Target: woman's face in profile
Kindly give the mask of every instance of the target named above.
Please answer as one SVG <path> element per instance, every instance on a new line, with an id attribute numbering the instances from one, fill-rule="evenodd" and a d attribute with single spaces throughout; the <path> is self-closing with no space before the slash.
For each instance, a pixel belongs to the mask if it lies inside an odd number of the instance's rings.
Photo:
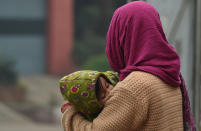
<path id="1" fill-rule="evenodd" d="M 105 80 L 106 79 L 102 77 L 98 78 L 100 79 L 100 87 L 97 94 L 97 98 L 101 105 L 104 105 L 107 100 L 108 100 L 108 96 L 111 90 L 114 88 L 113 85 L 112 85 Z"/>

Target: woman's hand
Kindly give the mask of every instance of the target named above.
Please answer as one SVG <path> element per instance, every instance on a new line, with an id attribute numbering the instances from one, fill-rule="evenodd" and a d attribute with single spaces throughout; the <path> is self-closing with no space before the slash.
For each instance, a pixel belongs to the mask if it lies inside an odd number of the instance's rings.
<path id="1" fill-rule="evenodd" d="M 65 103 L 61 105 L 61 112 L 64 113 L 66 109 L 70 106 L 72 106 L 72 104 L 67 101 Z"/>

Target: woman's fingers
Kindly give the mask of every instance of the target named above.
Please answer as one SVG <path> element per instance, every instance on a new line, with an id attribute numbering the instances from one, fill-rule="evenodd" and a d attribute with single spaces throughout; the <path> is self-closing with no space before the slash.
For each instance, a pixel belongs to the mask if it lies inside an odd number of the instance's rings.
<path id="1" fill-rule="evenodd" d="M 66 109 L 70 106 L 72 106 L 72 104 L 68 102 L 65 102 L 61 107 L 61 112 L 64 113 Z"/>

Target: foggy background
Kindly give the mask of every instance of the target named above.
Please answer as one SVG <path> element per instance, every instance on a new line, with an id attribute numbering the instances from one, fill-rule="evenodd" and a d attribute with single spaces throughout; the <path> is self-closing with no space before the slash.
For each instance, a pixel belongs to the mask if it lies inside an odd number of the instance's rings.
<path id="1" fill-rule="evenodd" d="M 107 70 L 111 70 L 108 63 L 105 53 L 106 35 L 114 10 L 129 1 L 123 0 L 56 0 L 0 0 L 0 131 L 9 131 L 13 130 L 18 131 L 56 131 L 62 131 L 60 106 L 64 101 L 60 93 L 58 80 L 63 76 L 74 71 L 79 70 L 87 69 L 103 71 Z M 200 36 L 201 24 L 200 19 L 201 13 L 199 9 L 201 6 L 200 0 L 145 0 L 154 6 L 159 12 L 165 33 L 168 39 L 169 43 L 173 45 L 180 56 L 181 60 L 181 71 L 186 83 L 190 97 L 192 109 L 194 113 L 197 126 L 201 124 L 200 119 L 200 84 L 200 53 L 201 47 L 199 47 L 201 35 Z"/>

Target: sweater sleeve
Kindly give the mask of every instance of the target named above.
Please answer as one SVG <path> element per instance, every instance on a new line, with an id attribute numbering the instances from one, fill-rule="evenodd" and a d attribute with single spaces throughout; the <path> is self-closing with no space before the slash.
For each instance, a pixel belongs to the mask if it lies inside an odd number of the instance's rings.
<path id="1" fill-rule="evenodd" d="M 63 115 L 62 120 L 62 124 L 65 130 L 66 131 L 115 131 L 132 130 L 136 130 L 145 122 L 147 115 L 148 107 L 148 103 L 146 97 L 146 95 L 141 92 L 137 91 L 133 91 L 129 90 L 132 88 L 126 88 L 121 86 L 121 84 L 117 84 L 117 85 L 112 91 L 109 96 L 109 98 L 104 108 L 97 118 L 92 121 L 94 122 L 90 122 L 86 120 L 75 111 L 74 107 L 71 107 L 66 110 Z"/>

